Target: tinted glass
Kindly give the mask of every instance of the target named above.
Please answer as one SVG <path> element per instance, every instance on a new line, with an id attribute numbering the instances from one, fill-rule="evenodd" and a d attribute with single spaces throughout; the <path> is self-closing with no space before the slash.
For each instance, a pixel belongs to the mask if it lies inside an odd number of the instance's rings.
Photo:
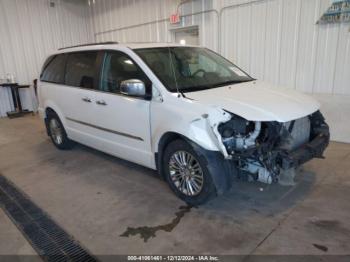
<path id="1" fill-rule="evenodd" d="M 149 81 L 147 77 L 144 73 L 134 61 L 127 55 L 121 52 L 112 52 L 107 54 L 106 53 L 102 75 L 101 82 L 100 90 L 105 92 L 120 93 L 120 85 L 122 81 L 132 79 L 137 79 L 143 81 L 146 85 L 149 85 Z"/>
<path id="2" fill-rule="evenodd" d="M 97 75 L 95 70 L 96 66 L 97 52 L 82 52 L 78 53 L 73 53 L 68 55 L 66 70 L 65 83 L 66 85 L 84 88 L 90 89 L 94 89 L 95 80 Z"/>
<path id="3" fill-rule="evenodd" d="M 178 90 L 181 92 L 202 90 L 232 84 L 244 82 L 253 80 L 253 79 L 229 61 L 215 53 L 207 49 L 190 47 L 168 47 L 166 48 L 156 48 L 135 50 L 137 54 L 141 57 L 162 82 L 169 91 L 174 92 Z"/>
<path id="4" fill-rule="evenodd" d="M 63 53 L 62 55 L 58 55 L 53 57 L 50 57 L 45 63 L 43 71 L 41 75 L 41 81 L 45 81 L 55 83 L 63 83 L 64 81 L 64 75 L 65 69 L 66 57 Z"/>

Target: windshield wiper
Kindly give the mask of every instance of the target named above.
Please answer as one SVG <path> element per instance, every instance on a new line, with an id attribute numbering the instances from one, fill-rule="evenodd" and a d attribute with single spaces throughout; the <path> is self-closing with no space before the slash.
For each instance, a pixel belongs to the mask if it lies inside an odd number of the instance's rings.
<path id="1" fill-rule="evenodd" d="M 216 88 L 229 85 L 232 84 L 237 84 L 241 83 L 254 81 L 256 79 L 251 79 L 249 80 L 237 80 L 229 81 L 217 84 L 210 85 L 206 85 L 194 87 L 181 88 L 180 87 L 178 91 L 183 97 L 185 92 L 192 92 L 199 91 Z"/>
<path id="2" fill-rule="evenodd" d="M 234 80 L 221 83 L 214 85 L 212 86 L 216 87 L 220 87 L 232 84 L 237 84 L 247 82 L 254 81 L 254 79 L 249 79 L 251 80 Z"/>

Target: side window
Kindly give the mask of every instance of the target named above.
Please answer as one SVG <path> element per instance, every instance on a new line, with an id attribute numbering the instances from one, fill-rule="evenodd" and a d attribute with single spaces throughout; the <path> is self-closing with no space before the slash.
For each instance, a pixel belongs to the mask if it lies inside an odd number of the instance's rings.
<path id="1" fill-rule="evenodd" d="M 66 60 L 66 56 L 63 54 L 61 55 L 57 55 L 53 57 L 50 57 L 45 63 L 41 76 L 40 80 L 43 81 L 55 83 L 60 83 L 60 84 L 64 82 L 64 76 Z"/>
<path id="2" fill-rule="evenodd" d="M 112 52 L 106 54 L 103 69 L 101 80 L 100 90 L 106 92 L 116 93 L 120 93 L 120 85 L 122 81 L 132 79 L 137 79 L 143 81 L 148 89 L 150 85 L 150 81 L 145 74 L 133 60 L 127 55 L 121 52 Z"/>
<path id="3" fill-rule="evenodd" d="M 65 80 L 65 84 L 71 86 L 79 87 L 89 89 L 94 89 L 94 86 L 97 74 L 96 73 L 95 68 L 97 56 L 97 52 L 81 52 L 77 53 L 73 53 L 68 55 L 66 70 Z"/>

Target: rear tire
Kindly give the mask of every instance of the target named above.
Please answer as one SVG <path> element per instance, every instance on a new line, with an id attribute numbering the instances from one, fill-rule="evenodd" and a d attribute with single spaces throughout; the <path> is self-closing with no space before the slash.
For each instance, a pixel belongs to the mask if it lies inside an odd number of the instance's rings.
<path id="1" fill-rule="evenodd" d="M 169 144 L 165 150 L 163 160 L 163 170 L 165 173 L 165 178 L 173 192 L 181 199 L 191 206 L 197 206 L 205 203 L 215 196 L 216 196 L 216 189 L 209 172 L 207 168 L 207 160 L 202 156 L 198 155 L 190 144 L 183 140 L 175 140 Z"/>
<path id="2" fill-rule="evenodd" d="M 53 112 L 49 112 L 47 116 L 47 125 L 48 133 L 53 143 L 58 149 L 62 150 L 66 150 L 70 149 L 74 146 L 74 142 L 67 137 L 67 134 L 61 121 L 57 115 L 57 114 Z"/>

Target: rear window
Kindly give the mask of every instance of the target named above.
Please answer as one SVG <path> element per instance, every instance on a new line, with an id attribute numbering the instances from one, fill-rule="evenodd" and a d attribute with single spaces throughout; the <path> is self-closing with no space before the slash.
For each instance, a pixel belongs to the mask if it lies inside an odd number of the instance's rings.
<path id="1" fill-rule="evenodd" d="M 43 81 L 62 84 L 64 81 L 65 67 L 66 61 L 66 57 L 63 53 L 62 55 L 58 55 L 50 57 L 45 63 L 43 69 L 40 80 Z"/>
<path id="2" fill-rule="evenodd" d="M 73 53 L 68 55 L 67 63 L 66 67 L 65 84 L 71 86 L 84 88 L 89 89 L 95 89 L 96 78 L 98 74 L 97 74 L 95 69 L 96 67 L 97 52 L 81 52 L 77 53 Z"/>

